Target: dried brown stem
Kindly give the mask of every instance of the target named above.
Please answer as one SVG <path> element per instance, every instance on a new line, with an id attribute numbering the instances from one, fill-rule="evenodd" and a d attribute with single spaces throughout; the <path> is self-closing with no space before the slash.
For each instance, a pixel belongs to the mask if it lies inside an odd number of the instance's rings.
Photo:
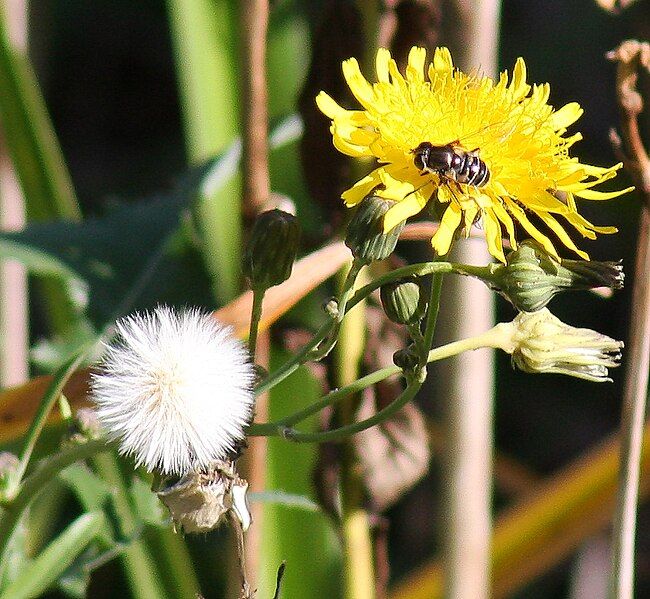
<path id="1" fill-rule="evenodd" d="M 242 58 L 243 136 L 242 164 L 244 176 L 243 213 L 248 220 L 252 220 L 261 212 L 271 207 L 268 156 L 268 97 L 266 75 L 266 47 L 269 16 L 269 0 L 241 0 L 240 5 L 240 21 L 242 25 Z M 251 440 L 240 467 L 245 470 L 252 491 L 259 491 L 265 488 L 267 453 L 267 440 L 260 437 Z M 262 505 L 253 506 L 252 515 L 255 524 L 247 534 L 247 564 L 241 563 L 242 574 L 255 584 L 258 578 L 260 567 L 263 519 Z M 268 368 L 269 352 L 269 334 L 261 334 L 257 340 L 256 363 Z M 268 418 L 268 394 L 261 394 L 256 401 L 256 414 Z M 248 584 L 245 579 L 242 585 L 242 596 L 247 598 Z M 243 535 L 241 552 L 243 556 Z"/>
<path id="2" fill-rule="evenodd" d="M 617 135 L 610 136 L 616 152 L 623 157 L 625 166 L 637 184 L 642 197 L 642 202 L 635 269 L 635 277 L 632 295 L 632 313 L 623 396 L 623 407 L 621 423 L 621 452 L 619 478 L 619 491 L 613 532 L 612 567 L 609 590 L 609 599 L 632 599 L 634 586 L 634 555 L 640 464 L 650 361 L 650 279 L 647 275 L 650 268 L 650 161 L 639 133 L 638 116 L 643 109 L 643 100 L 636 88 L 639 73 L 644 70 L 650 73 L 650 44 L 628 40 L 607 55 L 608 59 L 617 61 L 617 96 L 621 117 L 623 144 Z"/>
<path id="3" fill-rule="evenodd" d="M 247 217 L 252 218 L 267 207 L 270 197 L 269 169 L 268 164 L 268 116 L 266 74 L 266 45 L 269 14 L 269 0 L 246 0 L 241 2 L 241 19 L 243 30 L 243 67 L 242 71 L 243 113 L 244 130 L 243 135 L 244 212 Z"/>

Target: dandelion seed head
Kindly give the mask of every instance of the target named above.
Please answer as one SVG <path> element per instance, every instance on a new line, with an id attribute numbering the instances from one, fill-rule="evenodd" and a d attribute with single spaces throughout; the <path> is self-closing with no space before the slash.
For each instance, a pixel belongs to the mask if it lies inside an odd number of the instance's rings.
<path id="1" fill-rule="evenodd" d="M 244 429 L 252 417 L 254 400 L 252 390 L 254 372 L 244 345 L 232 335 L 231 330 L 217 322 L 210 314 L 197 309 L 189 309 L 177 312 L 169 307 L 160 306 L 153 311 L 127 316 L 116 323 L 116 338 L 108 346 L 99 370 L 92 378 L 92 391 L 99 419 L 109 438 L 118 441 L 121 454 L 132 455 L 138 465 L 167 474 L 182 475 L 191 469 L 207 468 L 212 461 L 223 459 L 236 450 L 245 437 Z"/>

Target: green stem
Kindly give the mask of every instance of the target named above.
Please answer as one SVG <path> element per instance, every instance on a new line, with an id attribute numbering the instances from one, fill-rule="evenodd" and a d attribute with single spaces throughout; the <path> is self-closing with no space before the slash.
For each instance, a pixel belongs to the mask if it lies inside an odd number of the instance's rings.
<path id="1" fill-rule="evenodd" d="M 298 440 L 296 435 L 303 435 L 290 427 L 330 405 L 334 404 L 351 395 L 384 379 L 402 372 L 398 366 L 390 366 L 378 370 L 363 377 L 351 384 L 331 392 L 319 400 L 307 407 L 278 421 L 267 423 L 252 423 L 246 433 L 250 436 L 280 436 L 292 440 Z M 448 358 L 464 352 L 486 347 L 504 349 L 504 336 L 499 325 L 478 336 L 453 342 L 428 351 L 427 362 L 432 362 Z M 317 435 L 327 435 L 329 431 L 322 433 L 313 433 Z"/>
<path id="2" fill-rule="evenodd" d="M 57 401 L 61 396 L 62 391 L 70 376 L 78 366 L 86 352 L 81 351 L 59 368 L 41 402 L 36 415 L 30 425 L 21 454 L 19 464 L 11 479 L 11 483 L 5 493 L 7 499 L 13 498 L 18 491 L 22 479 L 27 469 L 33 450 L 46 422 L 50 412 Z"/>
<path id="3" fill-rule="evenodd" d="M 422 276 L 434 273 L 446 274 L 452 273 L 476 277 L 489 280 L 492 270 L 492 265 L 482 267 L 444 262 L 426 262 L 403 267 L 381 276 L 359 289 L 353 293 L 353 284 L 346 288 L 350 279 L 351 269 L 343 291 L 339 305 L 339 317 L 341 318 L 354 307 L 374 291 L 387 283 L 406 277 L 415 275 Z M 327 321 L 318 330 L 310 342 L 304 346 L 300 351 L 257 385 L 254 393 L 258 395 L 267 391 L 289 376 L 307 361 L 321 359 L 333 348 L 332 334 L 337 325 L 336 321 Z M 329 341 L 323 347 L 319 346 L 329 337 Z M 427 349 L 432 346 L 430 341 Z M 357 269 L 354 279 L 358 273 Z"/>
<path id="4" fill-rule="evenodd" d="M 120 555 L 133 597 L 137 599 L 159 599 L 166 596 L 151 553 L 145 542 L 142 538 L 134 538 Z M 97 455 L 94 459 L 95 467 L 100 475 L 111 487 L 113 504 L 120 530 L 120 534 L 123 539 L 131 539 L 135 537 L 139 523 L 135 516 L 117 458 L 114 454 Z"/>
<path id="5" fill-rule="evenodd" d="M 64 448 L 61 452 L 45 460 L 22 482 L 12 500 L 4 506 L 4 510 L 0 516 L 0 561 L 17 524 L 24 511 L 39 492 L 45 488 L 47 483 L 66 467 L 78 461 L 108 450 L 110 448 L 103 439 L 89 441 L 85 443 Z"/>
<path id="6" fill-rule="evenodd" d="M 258 395 L 262 394 L 269 390 L 296 371 L 301 365 L 309 360 L 313 352 L 325 339 L 333 326 L 331 321 L 323 323 L 310 342 L 306 345 L 290 359 L 273 372 L 255 387 L 255 394 Z"/>
<path id="7" fill-rule="evenodd" d="M 350 300 L 354 289 L 354 283 L 359 272 L 363 266 L 355 260 L 351 266 L 341 291 L 341 298 L 338 304 L 338 311 L 336 317 L 323 323 L 310 342 L 305 345 L 302 349 L 262 381 L 255 388 L 255 394 L 259 395 L 267 391 L 295 372 L 301 365 L 308 361 L 322 359 L 333 347 L 336 340 L 336 333 L 344 316 L 361 298 L 352 304 Z M 324 341 L 324 347 L 320 347 Z"/>
<path id="8" fill-rule="evenodd" d="M 423 352 L 428 352 L 432 346 L 439 309 L 440 298 L 443 279 L 443 275 L 439 273 L 433 275 L 431 285 L 430 294 L 425 327 Z M 423 357 L 427 357 L 426 353 Z"/>
<path id="9" fill-rule="evenodd" d="M 365 420 L 343 426 L 339 428 L 327 431 L 312 433 L 303 433 L 291 428 L 285 427 L 281 434 L 285 439 L 296 442 L 317 442 L 321 443 L 346 440 L 350 436 L 365 430 L 388 419 L 405 406 L 415 395 L 423 383 L 414 381 L 410 384 L 405 389 L 394 401 L 371 417 Z"/>
<path id="10" fill-rule="evenodd" d="M 259 323 L 261 318 L 263 300 L 266 290 L 267 289 L 253 289 L 253 298 L 251 316 L 251 323 L 249 337 L 249 349 L 252 361 L 255 362 L 256 347 Z"/>
<path id="11" fill-rule="evenodd" d="M 254 436 L 263 435 L 280 426 L 290 427 L 304 420 L 328 406 L 333 405 L 350 396 L 390 376 L 400 373 L 401 369 L 396 366 L 389 366 L 369 374 L 344 387 L 332 391 L 319 400 L 315 402 L 303 409 L 272 424 L 252 424 L 247 434 Z"/>

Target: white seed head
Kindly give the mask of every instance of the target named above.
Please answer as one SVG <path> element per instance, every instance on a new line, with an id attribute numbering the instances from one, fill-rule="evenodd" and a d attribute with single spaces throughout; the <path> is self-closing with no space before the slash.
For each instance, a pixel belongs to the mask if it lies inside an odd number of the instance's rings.
<path id="1" fill-rule="evenodd" d="M 150 312 L 128 316 L 116 322 L 117 337 L 109 344 L 98 373 L 93 375 L 91 384 L 99 419 L 109 438 L 118 441 L 121 453 L 133 456 L 138 465 L 167 474 L 182 475 L 191 469 L 207 468 L 212 461 L 226 458 L 245 438 L 244 428 L 252 418 L 254 399 L 252 390 L 254 371 L 244 345 L 233 336 L 230 329 L 220 324 L 209 314 L 194 308 L 177 312 L 168 307 L 161 306 Z"/>

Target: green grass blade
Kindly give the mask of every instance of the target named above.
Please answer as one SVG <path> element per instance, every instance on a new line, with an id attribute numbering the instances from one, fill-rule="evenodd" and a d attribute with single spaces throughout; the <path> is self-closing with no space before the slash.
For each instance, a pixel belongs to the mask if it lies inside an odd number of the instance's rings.
<path id="1" fill-rule="evenodd" d="M 3 16 L 0 10 L 0 121 L 5 134 L 4 139 L 11 156 L 25 196 L 29 220 L 45 220 L 59 218 L 73 220 L 81 220 L 81 213 L 65 163 L 50 121 L 32 69 L 26 58 L 11 47 Z"/>
<path id="2" fill-rule="evenodd" d="M 190 161 L 196 163 L 210 158 L 226 148 L 238 133 L 239 116 L 237 63 L 238 59 L 237 2 L 230 0 L 168 0 L 169 19 L 176 60 L 186 137 L 186 146 Z"/>
<path id="3" fill-rule="evenodd" d="M 282 596 L 309 599 L 340 596 L 341 584 L 341 551 L 336 535 L 329 519 L 323 512 L 304 508 L 305 502 L 300 506 L 286 502 L 265 503 L 263 517 L 261 564 L 258 595 L 262 597 L 272 597 L 275 587 L 277 570 L 283 560 L 287 562 L 282 586 Z M 285 497 L 300 496 L 314 501 L 314 491 L 312 487 L 312 473 L 318 454 L 318 445 L 296 445 L 277 438 L 269 438 L 265 496 Z M 318 384 L 304 367 L 270 391 L 270 418 L 275 420 L 316 399 L 320 391 Z M 306 429 L 316 430 L 319 421 L 316 416 L 305 422 Z M 281 356 L 275 355 L 273 360 L 277 364 Z"/>
<path id="4" fill-rule="evenodd" d="M 1 595 L 0 599 L 28 599 L 39 596 L 56 581 L 59 576 L 71 565 L 74 560 L 93 540 L 104 524 L 104 516 L 100 511 L 81 515 L 44 549 L 36 559 L 29 563 Z"/>
<path id="5" fill-rule="evenodd" d="M 209 159 L 225 149 L 237 137 L 239 126 L 238 79 L 237 75 L 238 53 L 237 3 L 233 0 L 168 0 L 169 19 L 176 59 L 187 150 L 190 161 L 196 163 Z M 241 216 L 241 179 L 237 176 L 214 188 L 208 180 L 198 194 L 195 216 L 205 241 L 204 256 L 214 282 L 213 289 L 216 301 L 221 305 L 236 296 L 240 288 Z"/>

